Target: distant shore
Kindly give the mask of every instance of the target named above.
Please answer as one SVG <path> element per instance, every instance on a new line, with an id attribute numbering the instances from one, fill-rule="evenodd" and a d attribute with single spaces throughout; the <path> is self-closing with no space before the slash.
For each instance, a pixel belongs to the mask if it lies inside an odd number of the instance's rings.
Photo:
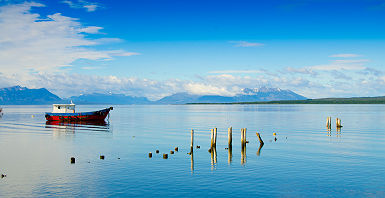
<path id="1" fill-rule="evenodd" d="M 230 104 L 228 105 L 237 104 L 385 104 L 385 96 L 380 96 L 382 97 L 364 97 L 344 98 L 328 98 L 316 99 L 296 100 L 290 100 L 272 101 L 252 102 L 245 102 L 225 103 L 186 103 L 190 105 L 205 104 Z"/>

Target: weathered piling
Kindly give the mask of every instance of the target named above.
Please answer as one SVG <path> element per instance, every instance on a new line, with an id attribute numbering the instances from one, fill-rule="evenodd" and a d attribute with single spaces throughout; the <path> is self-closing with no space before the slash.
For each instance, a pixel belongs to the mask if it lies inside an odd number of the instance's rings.
<path id="1" fill-rule="evenodd" d="M 260 143 L 260 145 L 264 145 L 264 143 L 261 137 L 259 136 L 261 135 L 257 132 L 256 134 Z"/>
<path id="2" fill-rule="evenodd" d="M 194 140 L 194 131 L 195 130 L 191 129 L 191 139 L 190 148 L 190 152 L 194 151 L 193 150 Z"/>
<path id="3" fill-rule="evenodd" d="M 341 123 L 341 119 L 337 118 L 336 119 L 336 128 L 341 128 L 342 127 Z"/>
<path id="4" fill-rule="evenodd" d="M 228 128 L 228 148 L 230 149 L 232 146 L 232 127 Z"/>
<path id="5" fill-rule="evenodd" d="M 331 116 L 327 117 L 326 126 L 328 130 L 331 130 L 331 117 L 329 117 Z"/>
<path id="6" fill-rule="evenodd" d="M 214 128 L 214 147 L 216 147 L 217 137 L 217 128 Z"/>
<path id="7" fill-rule="evenodd" d="M 244 132 L 243 134 L 244 128 L 241 128 L 241 145 L 243 145 L 244 139 Z"/>
<path id="8" fill-rule="evenodd" d="M 211 129 L 211 148 L 215 147 L 214 146 L 214 129 Z"/>
<path id="9" fill-rule="evenodd" d="M 152 158 L 152 152 L 149 152 L 148 156 L 150 157 L 148 158 Z"/>
<path id="10" fill-rule="evenodd" d="M 167 159 L 168 158 L 168 154 L 163 154 L 163 159 Z"/>
<path id="11" fill-rule="evenodd" d="M 73 164 L 75 163 L 75 157 L 71 157 L 70 161 L 72 165 Z"/>
<path id="12" fill-rule="evenodd" d="M 246 139 L 246 131 L 247 129 L 246 128 L 242 128 L 241 131 L 241 145 L 244 146 L 245 146 L 246 142 L 247 142 Z"/>
<path id="13" fill-rule="evenodd" d="M 104 160 L 105 158 L 105 156 L 104 155 L 100 155 L 100 159 Z"/>
<path id="14" fill-rule="evenodd" d="M 159 150 L 154 151 L 157 153 L 159 153 Z"/>
<path id="15" fill-rule="evenodd" d="M 176 148 L 173 150 L 178 151 L 178 147 L 174 147 Z"/>
<path id="16" fill-rule="evenodd" d="M 174 154 L 174 151 L 172 150 L 171 149 L 170 154 Z"/>

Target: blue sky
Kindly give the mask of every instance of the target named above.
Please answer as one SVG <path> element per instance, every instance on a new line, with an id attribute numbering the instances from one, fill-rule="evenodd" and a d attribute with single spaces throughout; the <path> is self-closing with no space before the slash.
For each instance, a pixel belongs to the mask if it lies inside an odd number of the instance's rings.
<path id="1" fill-rule="evenodd" d="M 290 89 L 309 98 L 385 95 L 385 71 L 383 66 L 385 62 L 385 0 L 350 1 L 340 0 L 329 1 L 325 0 L 239 1 L 211 1 L 155 0 L 119 1 L 115 0 L 101 1 L 68 0 L 50 1 L 24 1 L 0 0 L 0 39 L 0 63 L 1 73 L 0 88 L 18 84 L 32 88 L 45 87 L 62 97 L 92 92 L 109 93 L 123 93 L 128 95 L 145 96 L 153 99 L 179 92 L 187 92 L 195 94 L 209 94 L 232 95 L 239 93 L 242 88 L 266 86 Z"/>

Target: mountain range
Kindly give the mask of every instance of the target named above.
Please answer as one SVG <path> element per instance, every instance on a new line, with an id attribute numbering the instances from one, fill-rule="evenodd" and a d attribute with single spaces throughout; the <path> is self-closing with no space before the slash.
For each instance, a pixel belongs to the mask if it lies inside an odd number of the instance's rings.
<path id="1" fill-rule="evenodd" d="M 25 87 L 17 86 L 12 87 L 4 88 L 0 89 L 0 104 L 9 105 L 29 105 L 46 104 L 50 104 L 63 101 L 62 100 L 62 99 L 54 94 L 53 94 L 46 89 L 45 88 L 37 89 L 29 89 Z"/>
<path id="2" fill-rule="evenodd" d="M 284 90 L 277 88 L 267 88 L 265 87 L 252 89 L 248 88 L 242 89 L 240 93 L 234 96 L 206 95 L 197 95 L 186 93 L 178 93 L 168 96 L 156 101 L 151 101 L 144 97 L 127 96 L 123 94 L 101 94 L 99 93 L 85 94 L 78 96 L 74 96 L 64 99 L 62 99 L 44 88 L 38 89 L 29 89 L 25 87 L 17 86 L 0 89 L 0 104 L 8 105 L 35 104 L 69 103 L 71 100 L 76 104 L 175 104 L 198 103 L 222 103 L 245 102 L 275 101 L 280 100 L 303 100 L 307 98 L 289 90 Z"/>

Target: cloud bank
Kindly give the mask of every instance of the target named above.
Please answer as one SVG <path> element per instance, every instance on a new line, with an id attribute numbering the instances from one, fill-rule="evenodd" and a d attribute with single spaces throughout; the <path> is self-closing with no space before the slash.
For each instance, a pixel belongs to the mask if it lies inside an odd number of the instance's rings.
<path id="1" fill-rule="evenodd" d="M 39 3 L 28 2 L 23 4 L 9 5 L 0 7 L 0 27 L 8 27 L 0 31 L 0 68 L 3 73 L 20 73 L 20 71 L 41 72 L 52 72 L 57 71 L 62 67 L 68 67 L 75 61 L 80 59 L 97 60 L 111 60 L 115 56 L 130 56 L 140 54 L 135 52 L 127 52 L 123 50 L 96 50 L 91 47 L 111 41 L 115 42 L 119 40 L 114 38 L 88 39 L 87 35 L 100 33 L 103 28 L 95 26 L 83 26 L 78 19 L 64 16 L 60 13 L 44 16 L 31 12 L 31 8 L 37 8 L 45 6 Z"/>

